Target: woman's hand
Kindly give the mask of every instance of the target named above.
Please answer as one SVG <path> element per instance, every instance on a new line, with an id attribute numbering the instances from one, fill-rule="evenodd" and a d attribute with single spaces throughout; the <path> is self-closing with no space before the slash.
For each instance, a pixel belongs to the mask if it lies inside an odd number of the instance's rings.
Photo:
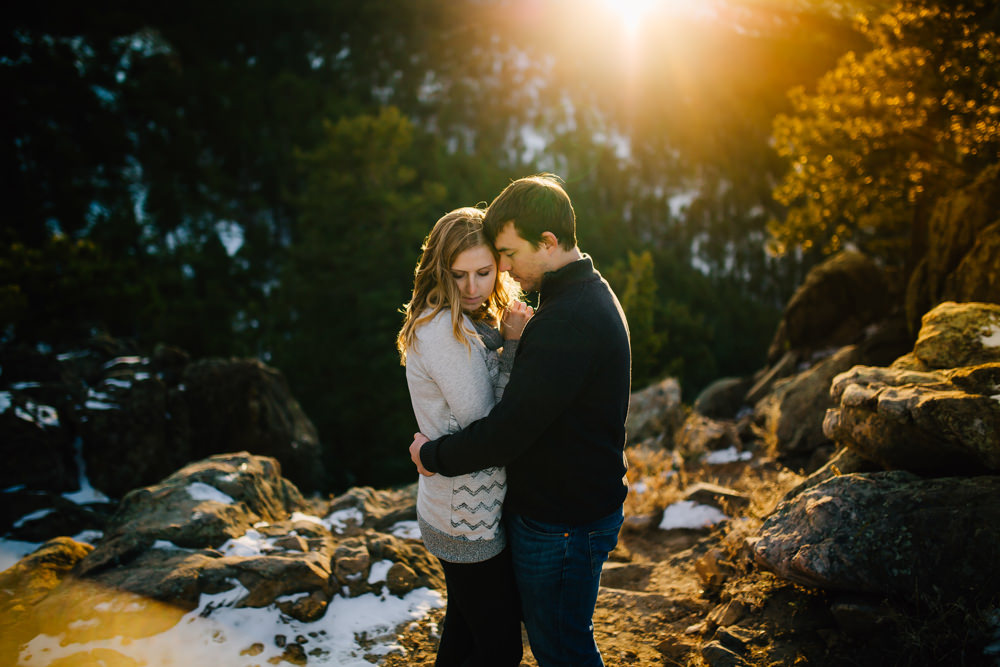
<path id="1" fill-rule="evenodd" d="M 529 319 L 533 316 L 534 312 L 533 308 L 527 304 L 518 300 L 514 300 L 504 313 L 501 323 L 501 331 L 502 335 L 505 340 L 519 340 L 522 332 Z"/>

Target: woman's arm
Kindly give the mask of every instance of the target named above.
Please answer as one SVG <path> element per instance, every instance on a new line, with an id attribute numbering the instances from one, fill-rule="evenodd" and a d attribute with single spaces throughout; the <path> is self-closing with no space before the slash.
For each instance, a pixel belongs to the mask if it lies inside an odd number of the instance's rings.
<path id="1" fill-rule="evenodd" d="M 450 316 L 446 311 L 420 328 L 417 333 L 417 346 L 412 353 L 419 357 L 421 366 L 437 386 L 450 410 L 462 429 L 487 414 L 496 402 L 494 390 L 485 361 L 484 349 L 477 339 L 471 340 L 469 348 L 454 337 Z"/>

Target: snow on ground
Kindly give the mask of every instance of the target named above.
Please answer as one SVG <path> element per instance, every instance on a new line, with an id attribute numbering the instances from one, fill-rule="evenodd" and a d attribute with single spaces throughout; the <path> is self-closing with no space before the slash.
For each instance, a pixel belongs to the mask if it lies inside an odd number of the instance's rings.
<path id="1" fill-rule="evenodd" d="M 659 528 L 666 530 L 681 528 L 700 528 L 724 521 L 730 518 L 716 508 L 686 500 L 682 500 L 667 506 L 664 511 Z"/>
<path id="2" fill-rule="evenodd" d="M 37 543 L 5 539 L 0 539 L 0 571 L 5 570 L 12 566 L 23 557 L 29 554 L 38 548 L 41 544 Z"/>
<path id="3" fill-rule="evenodd" d="M 402 598 L 384 592 L 352 598 L 334 597 L 322 619 L 312 623 L 304 623 L 283 615 L 275 605 L 264 608 L 234 608 L 249 592 L 234 580 L 234 589 L 214 595 L 202 595 L 199 606 L 183 616 L 177 624 L 162 633 L 140 638 L 117 637 L 76 643 L 64 636 L 38 635 L 22 649 L 18 665 L 25 667 L 41 667 L 70 656 L 96 650 L 110 650 L 152 667 L 188 667 L 192 665 L 212 665 L 216 667 L 240 667 L 278 662 L 283 650 L 275 645 L 275 635 L 284 635 L 290 644 L 298 636 L 308 640 L 302 645 L 312 665 L 335 665 L 339 667 L 370 667 L 372 663 L 365 656 L 382 656 L 405 650 L 396 642 L 395 627 L 425 616 L 430 610 L 444 605 L 443 597 L 438 592 L 423 588 L 414 590 Z"/>
<path id="4" fill-rule="evenodd" d="M 724 449 L 710 452 L 704 457 L 703 462 L 707 464 L 722 464 L 748 460 L 752 458 L 752 452 L 739 452 L 735 446 Z"/>

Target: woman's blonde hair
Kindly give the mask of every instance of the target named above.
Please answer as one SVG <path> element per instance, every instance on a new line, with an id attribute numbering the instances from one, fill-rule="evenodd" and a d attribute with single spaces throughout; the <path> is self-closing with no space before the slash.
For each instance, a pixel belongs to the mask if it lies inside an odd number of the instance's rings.
<path id="1" fill-rule="evenodd" d="M 494 247 L 486 238 L 483 231 L 484 210 L 472 207 L 463 207 L 447 213 L 436 222 L 422 245 L 422 255 L 415 269 L 414 286 L 411 300 L 403 306 L 404 322 L 396 341 L 401 363 L 405 367 L 407 350 L 416 344 L 415 332 L 418 327 L 431 320 L 442 310 L 449 308 L 455 337 L 469 347 L 469 336 L 476 334 L 463 326 L 459 289 L 450 269 L 460 253 L 479 246 L 487 246 L 499 267 L 499 257 Z M 517 284 L 507 274 L 498 272 L 493 290 L 482 307 L 477 312 L 468 314 L 473 319 L 482 319 L 497 327 L 504 311 L 519 292 Z"/>

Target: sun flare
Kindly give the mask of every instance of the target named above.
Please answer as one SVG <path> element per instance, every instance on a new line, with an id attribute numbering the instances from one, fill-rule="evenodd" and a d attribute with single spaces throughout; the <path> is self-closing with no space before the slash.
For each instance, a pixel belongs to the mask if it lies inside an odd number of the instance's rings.
<path id="1" fill-rule="evenodd" d="M 644 20 L 654 13 L 679 15 L 703 15 L 711 11 L 711 3 L 704 0 L 601 0 L 605 7 L 611 12 L 619 16 L 624 30 L 630 37 L 636 36 Z"/>

